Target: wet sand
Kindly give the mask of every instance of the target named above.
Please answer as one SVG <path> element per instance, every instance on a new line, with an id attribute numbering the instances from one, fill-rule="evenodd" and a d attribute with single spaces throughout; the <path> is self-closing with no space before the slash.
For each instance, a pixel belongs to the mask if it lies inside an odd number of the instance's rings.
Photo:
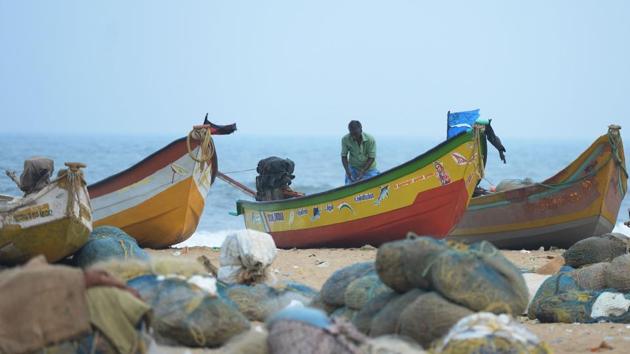
<path id="1" fill-rule="evenodd" d="M 528 328 L 551 346 L 555 353 L 590 353 L 594 352 L 609 353 L 630 353 L 630 324 L 613 324 L 609 323 L 591 324 L 541 324 L 536 321 L 531 321 L 524 317 L 519 318 Z M 307 249 L 279 250 L 278 255 L 272 266 L 272 273 L 278 280 L 291 280 L 300 282 L 319 290 L 328 277 L 336 270 L 345 266 L 359 262 L 374 260 L 376 253 L 376 249 L 372 247 L 346 249 Z M 562 254 L 563 250 L 552 251 L 503 251 L 507 258 L 521 268 L 533 271 L 546 264 Z M 220 251 L 218 248 L 199 247 L 189 247 L 180 249 L 150 250 L 150 254 L 173 255 L 181 257 L 197 257 L 204 254 L 218 267 Z M 195 350 L 190 353 L 217 353 L 222 351 L 212 350 Z M 178 353 L 183 353 L 182 349 L 173 348 L 167 352 Z"/>

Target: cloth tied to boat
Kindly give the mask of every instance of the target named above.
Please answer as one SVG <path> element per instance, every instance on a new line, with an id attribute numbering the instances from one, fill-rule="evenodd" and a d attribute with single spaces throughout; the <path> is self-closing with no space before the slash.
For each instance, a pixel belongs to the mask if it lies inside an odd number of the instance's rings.
<path id="1" fill-rule="evenodd" d="M 20 178 L 19 188 L 26 194 L 36 193 L 45 187 L 50 183 L 50 178 L 54 170 L 54 163 L 51 159 L 40 157 L 36 157 L 24 161 L 24 168 Z"/>

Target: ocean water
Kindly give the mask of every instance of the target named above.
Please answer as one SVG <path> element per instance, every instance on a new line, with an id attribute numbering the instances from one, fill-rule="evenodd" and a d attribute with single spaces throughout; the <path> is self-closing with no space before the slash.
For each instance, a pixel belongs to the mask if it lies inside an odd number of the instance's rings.
<path id="1" fill-rule="evenodd" d="M 275 156 L 292 159 L 296 165 L 293 189 L 309 194 L 337 187 L 343 184 L 343 170 L 340 160 L 340 137 L 276 136 L 256 136 L 237 133 L 233 135 L 215 137 L 220 170 L 255 190 L 255 169 L 259 160 L 266 157 Z M 63 161 L 80 161 L 89 165 L 85 171 L 88 183 L 93 183 L 129 167 L 177 138 L 164 136 L 46 136 L 0 135 L 0 170 L 11 169 L 21 172 L 24 159 L 34 156 L 45 156 L 54 159 L 56 169 L 63 168 Z M 496 151 L 490 145 L 486 177 L 481 186 L 497 185 L 502 179 L 530 177 L 535 181 L 541 181 L 561 170 L 591 144 L 593 140 L 547 141 L 541 140 L 503 139 L 507 150 L 507 165 L 501 162 Z M 227 233 L 244 227 L 242 218 L 230 215 L 235 209 L 235 200 L 249 198 L 217 178 L 208 196 L 205 210 L 195 235 L 181 245 L 196 245 L 219 246 Z M 411 159 L 439 143 L 439 139 L 383 136 L 376 135 L 378 147 L 377 163 L 379 170 L 384 171 Z M 0 194 L 20 195 L 20 191 L 3 172 L 0 176 Z M 625 196 L 618 217 L 618 230 L 630 233 L 630 229 L 622 228 L 621 222 L 629 219 L 630 195 Z"/>

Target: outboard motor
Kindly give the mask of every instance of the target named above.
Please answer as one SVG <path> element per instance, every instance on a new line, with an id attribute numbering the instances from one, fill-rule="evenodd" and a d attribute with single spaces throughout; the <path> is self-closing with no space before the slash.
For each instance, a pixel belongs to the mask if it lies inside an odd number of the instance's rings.
<path id="1" fill-rule="evenodd" d="M 258 175 L 256 178 L 256 190 L 257 188 L 256 200 L 263 201 L 287 199 L 293 197 L 303 195 L 292 190 L 289 186 L 295 177 L 293 173 L 295 165 L 293 161 L 289 159 L 284 159 L 273 156 L 259 161 L 257 168 Z"/>

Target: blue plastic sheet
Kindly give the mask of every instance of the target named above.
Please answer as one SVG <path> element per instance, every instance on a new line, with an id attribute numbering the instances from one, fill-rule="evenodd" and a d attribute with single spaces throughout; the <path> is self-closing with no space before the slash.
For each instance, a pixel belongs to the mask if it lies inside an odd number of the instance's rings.
<path id="1" fill-rule="evenodd" d="M 472 128 L 475 122 L 479 117 L 479 109 L 474 110 L 462 112 L 451 112 L 448 114 L 447 133 L 447 140 L 463 132 L 472 130 Z"/>

